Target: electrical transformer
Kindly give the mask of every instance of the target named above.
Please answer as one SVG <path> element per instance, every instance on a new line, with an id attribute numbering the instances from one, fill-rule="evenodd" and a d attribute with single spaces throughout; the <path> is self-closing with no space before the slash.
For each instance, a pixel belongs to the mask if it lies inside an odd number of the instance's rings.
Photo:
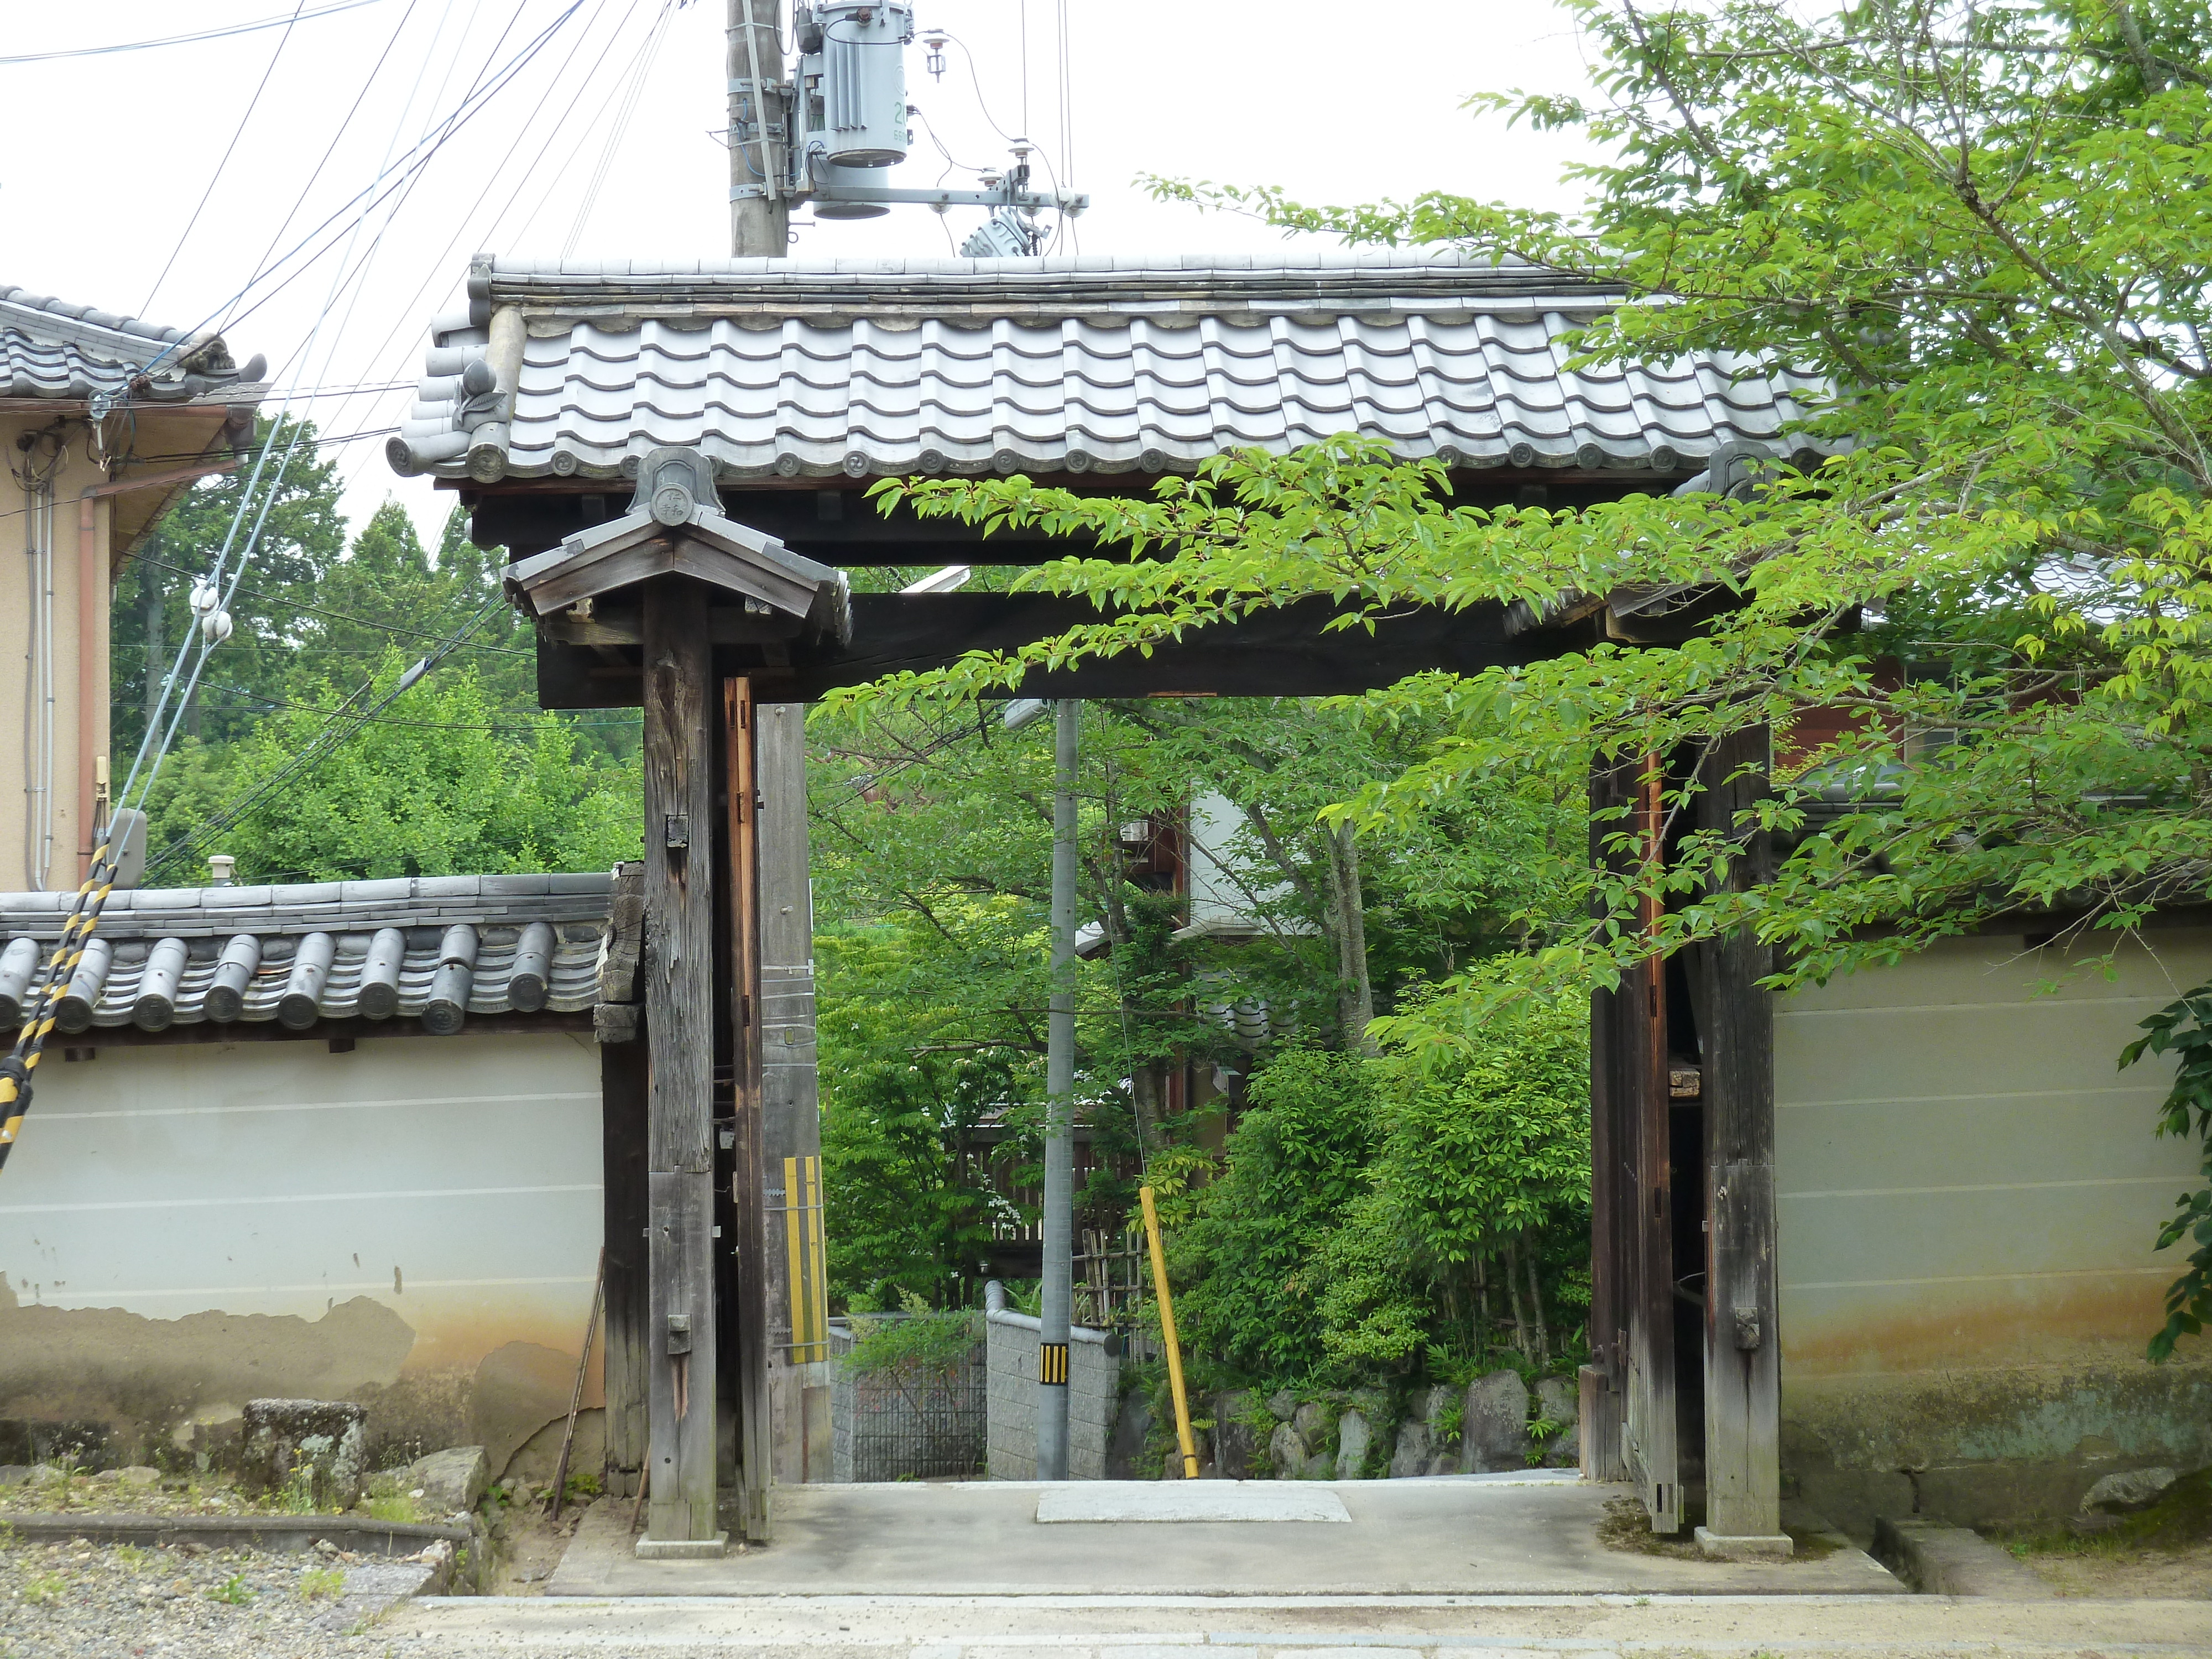
<path id="1" fill-rule="evenodd" d="M 904 161 L 910 147 L 903 49 L 914 38 L 912 6 L 895 0 L 817 0 L 799 10 L 797 16 L 805 164 L 810 169 L 820 164 L 848 168 L 884 168 Z"/>

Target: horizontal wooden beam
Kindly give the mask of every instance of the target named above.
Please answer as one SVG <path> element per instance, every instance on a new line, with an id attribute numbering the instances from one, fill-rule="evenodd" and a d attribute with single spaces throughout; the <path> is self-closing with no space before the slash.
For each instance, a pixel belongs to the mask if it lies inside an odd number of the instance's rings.
<path id="1" fill-rule="evenodd" d="M 1124 698 L 1152 696 L 1334 696 L 1378 689 L 1425 670 L 1474 674 L 1489 667 L 1530 663 L 1595 641 L 1595 625 L 1508 633 L 1504 607 L 1489 604 L 1461 611 L 1414 610 L 1379 620 L 1373 627 L 1331 628 L 1340 611 L 1327 599 L 1313 599 L 1194 631 L 1145 655 L 1132 653 L 1056 673 L 1033 673 L 1007 696 Z M 844 647 L 715 645 L 715 672 L 753 677 L 763 702 L 806 702 L 900 672 L 926 672 L 951 665 L 971 651 L 1010 651 L 1101 619 L 1089 601 L 1045 594 L 855 594 L 853 640 Z M 642 692 L 635 652 L 620 647 L 568 645 L 540 638 L 538 679 L 541 706 L 559 709 L 636 706 Z"/>
<path id="2" fill-rule="evenodd" d="M 863 493 L 880 479 L 752 480 L 723 485 L 719 491 L 723 515 L 779 538 L 793 550 L 817 560 L 857 568 L 933 564 L 1028 565 L 1095 549 L 1089 538 L 1055 538 L 1037 531 L 1003 528 L 987 537 L 975 526 L 945 519 L 922 520 L 907 507 L 886 514 Z M 481 548 L 506 548 L 515 559 L 550 548 L 572 533 L 619 515 L 628 506 L 635 487 L 629 481 L 567 478 L 462 487 L 462 501 L 472 512 L 471 539 Z M 1691 475 L 1630 471 L 1498 468 L 1461 470 L 1450 475 L 1449 499 L 1454 505 L 1483 507 L 1522 504 L 1577 508 L 1634 493 L 1668 490 Z M 1091 497 L 1148 497 L 1158 476 L 1139 474 L 1039 476 L 1031 482 Z"/>

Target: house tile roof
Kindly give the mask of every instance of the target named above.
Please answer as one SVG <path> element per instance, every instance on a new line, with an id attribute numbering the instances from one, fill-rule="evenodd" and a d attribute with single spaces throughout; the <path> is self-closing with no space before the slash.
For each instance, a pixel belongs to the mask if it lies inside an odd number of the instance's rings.
<path id="1" fill-rule="evenodd" d="M 1818 382 L 1721 353 L 1662 364 L 1567 371 L 1565 337 L 1625 296 L 1554 270 L 1447 256 L 1371 253 L 1170 259 L 704 261 L 673 265 L 479 260 L 470 274 L 471 311 L 437 320 L 416 405 L 387 452 L 395 469 L 458 478 L 629 476 L 653 447 L 698 447 L 725 478 L 1018 471 L 1140 473 L 1182 469 L 1237 447 L 1281 450 L 1351 431 L 1452 465 L 1688 471 L 1725 441 L 1770 440 L 1805 414 Z"/>
<path id="2" fill-rule="evenodd" d="M 142 401 L 175 403 L 208 398 L 220 402 L 258 392 L 260 386 L 246 385 L 219 334 L 197 336 L 36 294 L 19 286 L 0 283 L 0 398 L 75 400 L 130 393 Z"/>
<path id="3" fill-rule="evenodd" d="M 404 1019 L 439 1036 L 462 1030 L 470 1015 L 583 1012 L 598 1000 L 598 969 L 612 887 L 609 873 L 466 876 L 114 892 L 57 1013 L 60 1032 L 131 1025 L 154 1032 L 176 1025 L 273 1021 L 300 1030 L 326 1018 Z M 19 1024 L 24 999 L 70 912 L 71 893 L 0 893 L 0 1027 Z"/>

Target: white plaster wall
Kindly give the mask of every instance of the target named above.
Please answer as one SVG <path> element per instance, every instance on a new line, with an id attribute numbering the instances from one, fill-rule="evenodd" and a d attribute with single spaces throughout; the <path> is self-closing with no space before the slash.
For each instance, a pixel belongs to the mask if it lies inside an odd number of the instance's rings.
<path id="1" fill-rule="evenodd" d="M 1868 969 L 1778 1003 L 1775 1060 L 1782 1335 L 1791 1377 L 1892 1373 L 2039 1363 L 2136 1359 L 2162 1318 L 2162 1291 L 2183 1267 L 2180 1250 L 2154 1251 L 2155 1233 L 2181 1191 L 2197 1182 L 2195 1143 L 2153 1136 L 2156 1108 L 2172 1082 L 2172 1063 L 2152 1058 L 2122 1073 L 2116 1060 L 2143 1018 L 2212 976 L 2212 931 L 2160 930 L 2121 948 L 2115 977 L 2079 973 L 2048 996 L 2037 994 L 2064 965 L 2015 936 L 1946 941 L 1893 967 Z"/>
<path id="2" fill-rule="evenodd" d="M 602 1228 L 599 1057 L 588 1037 L 552 1033 L 364 1038 L 348 1054 L 308 1041 L 113 1048 L 71 1064 L 49 1048 L 21 1137 L 0 1182 L 0 1275 L 20 1308 L 117 1309 L 163 1322 L 210 1310 L 316 1320 L 352 1298 L 366 1297 L 397 1312 L 416 1333 L 407 1369 L 470 1367 L 508 1342 L 575 1355 L 588 1311 Z"/>

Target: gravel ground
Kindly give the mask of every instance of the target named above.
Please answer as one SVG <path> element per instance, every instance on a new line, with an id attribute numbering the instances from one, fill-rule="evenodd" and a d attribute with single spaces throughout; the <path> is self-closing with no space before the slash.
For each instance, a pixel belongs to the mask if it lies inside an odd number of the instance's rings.
<path id="1" fill-rule="evenodd" d="M 347 1552 L 207 1549 L 189 1543 L 153 1549 L 73 1543 L 41 1544 L 0 1541 L 0 1659 L 118 1659 L 161 1655 L 165 1659 L 350 1659 L 387 1654 L 394 1644 L 374 1633 L 374 1618 L 423 1577 L 422 1566 L 404 1561 L 368 1560 Z"/>

